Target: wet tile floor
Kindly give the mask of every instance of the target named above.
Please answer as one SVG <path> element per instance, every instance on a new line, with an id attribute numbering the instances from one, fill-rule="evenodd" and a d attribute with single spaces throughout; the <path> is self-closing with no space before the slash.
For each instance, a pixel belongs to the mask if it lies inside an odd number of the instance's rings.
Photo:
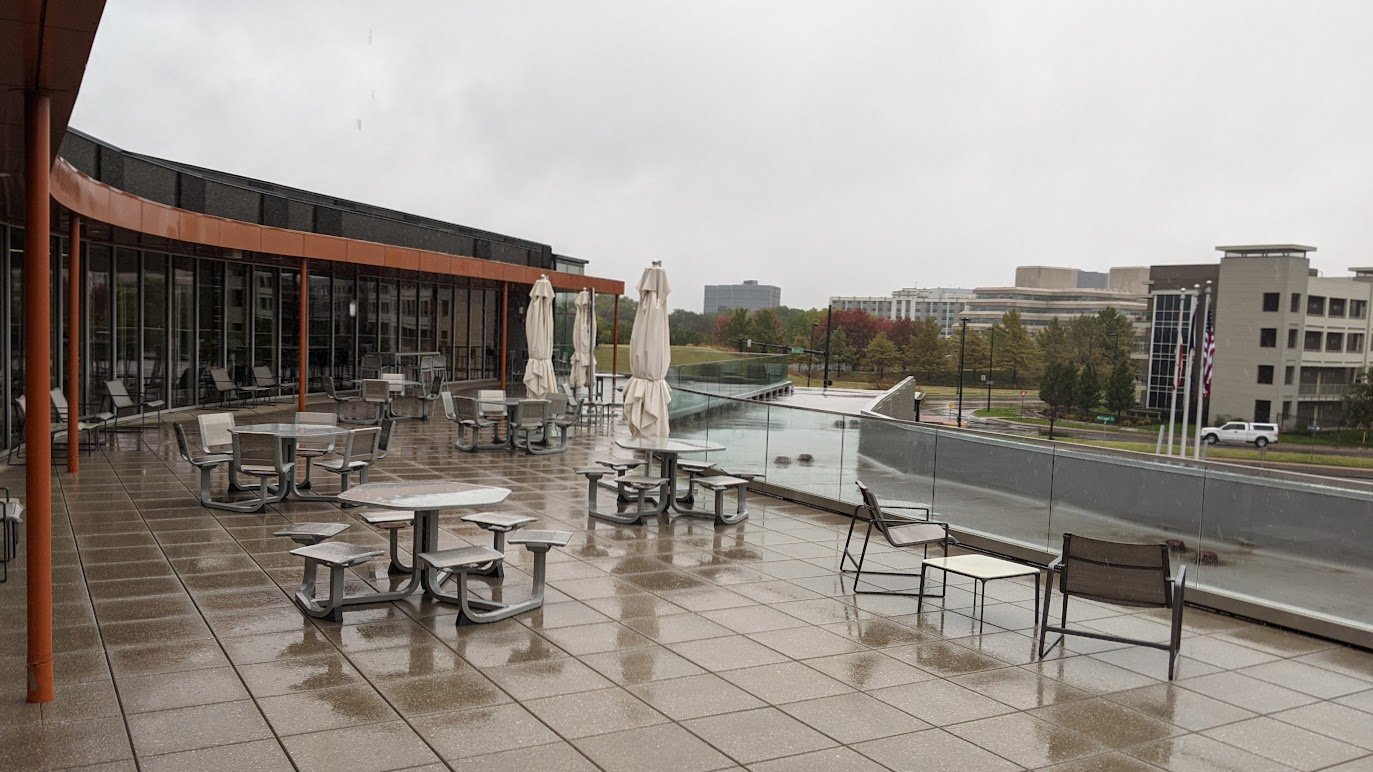
<path id="1" fill-rule="evenodd" d="M 451 424 L 433 420 L 400 424 L 392 454 L 372 471 L 372 481 L 448 479 L 507 487 L 514 492 L 500 510 L 537 515 L 541 526 L 574 531 L 574 543 L 550 556 L 547 605 L 540 611 L 490 625 L 456 628 L 454 609 L 417 599 L 350 610 L 342 625 L 303 618 L 288 598 L 301 572 L 289 541 L 270 534 L 288 521 L 347 521 L 346 542 L 384 547 L 385 535 L 331 504 L 289 502 L 258 515 L 213 511 L 197 505 L 195 472 L 176 456 L 170 432 L 120 435 L 111 449 L 83 457 L 80 477 L 54 472 L 56 701 L 43 706 L 24 704 L 24 562 L 22 554 L 0 596 L 0 769 L 438 769 L 777 770 L 792 769 L 1310 769 L 1373 770 L 1373 654 L 1189 608 L 1180 678 L 1168 684 L 1162 652 L 1079 639 L 1041 663 L 1033 655 L 1033 588 L 1020 579 L 990 583 L 984 630 L 974 626 L 967 584 L 953 583 L 944 605 L 917 615 L 913 598 L 853 594 L 836 570 L 846 519 L 774 499 L 752 497 L 753 517 L 732 527 L 687 518 L 622 527 L 586 518 L 584 481 L 572 470 L 613 454 L 608 430 L 583 432 L 563 455 L 533 457 L 498 451 L 469 455 L 451 449 Z M 1118 633 L 1165 636 L 1165 619 L 1157 614 L 1075 602 L 1072 615 L 1083 625 Z M 443 517 L 442 547 L 490 541 L 456 512 Z M 504 592 L 520 598 L 529 586 L 527 553 L 511 550 Z M 392 584 L 381 559 L 360 568 L 349 589 Z M 886 568 L 908 568 L 911 556 L 876 547 L 870 557 Z M 23 468 L 8 467 L 0 480 L 22 496 Z"/>

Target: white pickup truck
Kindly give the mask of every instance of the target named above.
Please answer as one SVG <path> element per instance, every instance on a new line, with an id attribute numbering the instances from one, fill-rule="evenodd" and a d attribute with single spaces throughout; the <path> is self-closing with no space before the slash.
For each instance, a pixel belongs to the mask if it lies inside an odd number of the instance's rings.
<path id="1" fill-rule="evenodd" d="M 1215 444 L 1219 442 L 1236 442 L 1251 443 L 1260 448 L 1272 443 L 1277 443 L 1279 439 L 1279 428 L 1276 424 L 1264 423 L 1228 422 L 1219 427 L 1203 427 L 1202 432 L 1202 440 L 1208 444 Z"/>

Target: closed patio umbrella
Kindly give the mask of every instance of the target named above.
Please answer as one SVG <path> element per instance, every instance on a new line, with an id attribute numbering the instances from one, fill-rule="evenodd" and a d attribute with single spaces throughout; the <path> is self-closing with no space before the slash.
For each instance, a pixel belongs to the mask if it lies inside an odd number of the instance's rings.
<path id="1" fill-rule="evenodd" d="M 594 365 L 595 317 L 592 307 L 591 293 L 584 288 L 579 293 L 575 301 L 575 313 L 573 337 L 574 351 L 571 362 L 570 384 L 574 389 L 589 388 L 593 382 Z"/>
<path id="2" fill-rule="evenodd" d="M 554 291 L 546 276 L 541 276 L 530 291 L 530 302 L 526 312 L 526 333 L 529 357 L 523 380 L 529 396 L 539 398 L 552 394 L 556 388 L 556 378 L 552 363 L 553 335 L 553 306 Z"/>
<path id="3" fill-rule="evenodd" d="M 658 260 L 644 272 L 638 286 L 640 300 L 630 340 L 631 377 L 625 389 L 624 412 L 632 436 L 666 439 L 669 433 L 668 406 L 671 400 L 671 391 L 666 380 L 671 358 L 667 300 L 670 288 L 666 274 Z"/>

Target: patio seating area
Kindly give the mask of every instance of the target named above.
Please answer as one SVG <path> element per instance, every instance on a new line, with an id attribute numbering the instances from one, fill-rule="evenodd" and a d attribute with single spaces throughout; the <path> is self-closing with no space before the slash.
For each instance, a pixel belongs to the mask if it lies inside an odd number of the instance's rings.
<path id="1" fill-rule="evenodd" d="M 711 770 L 1022 769 L 1373 769 L 1373 653 L 1192 608 L 1184 613 L 1176 679 L 1168 681 L 1169 652 L 1073 635 L 1039 660 L 1034 576 L 984 582 L 974 609 L 973 580 L 950 571 L 943 598 L 889 594 L 853 592 L 853 572 L 840 573 L 851 518 L 755 494 L 741 522 L 648 513 L 637 526 L 588 516 L 588 491 L 617 473 L 599 461 L 625 455 L 623 425 L 610 421 L 567 434 L 563 453 L 464 452 L 453 446 L 461 427 L 448 419 L 395 423 L 386 456 L 369 467 L 369 483 L 456 481 L 510 490 L 485 516 L 454 510 L 439 515 L 438 550 L 418 560 L 433 566 L 477 566 L 460 574 L 467 588 L 494 601 L 519 603 L 537 593 L 536 560 L 546 579 L 541 608 L 498 621 L 459 627 L 459 608 L 414 595 L 386 603 L 348 606 L 340 623 L 305 615 L 292 599 L 301 586 L 302 541 L 276 534 L 302 522 L 347 525 L 329 537 L 345 593 L 390 591 L 411 580 L 390 563 L 414 567 L 405 515 L 288 497 L 254 513 L 207 509 L 198 501 L 202 471 L 182 458 L 174 427 L 195 413 L 147 415 L 147 431 L 112 433 L 104 446 L 83 457 L 79 479 L 58 468 L 53 479 L 56 700 L 42 705 L 24 703 L 26 554 L 21 537 L 0 600 L 0 770 L 77 768 L 124 770 L 252 769 Z M 1172 610 L 1114 606 L 1076 596 L 1067 608 L 1071 628 L 1127 639 L 1169 640 Z M 873 536 L 862 558 L 863 582 L 878 590 L 919 575 L 924 552 Z M 293 423 L 293 409 L 247 404 L 236 413 L 237 425 Z M 0 467 L 0 483 L 23 501 L 23 470 Z M 220 462 L 207 473 L 216 496 L 227 488 L 228 467 Z M 721 509 L 714 491 L 697 490 L 703 506 Z M 472 434 L 482 418 L 457 408 Z M 957 529 L 960 513 L 940 510 L 938 516 Z M 336 403 L 321 397 L 310 409 L 333 412 Z M 313 482 L 334 491 L 334 473 Z M 476 547 L 465 565 L 453 551 Z M 551 530 L 573 533 L 565 547 Z M 504 554 L 496 572 L 488 555 Z"/>

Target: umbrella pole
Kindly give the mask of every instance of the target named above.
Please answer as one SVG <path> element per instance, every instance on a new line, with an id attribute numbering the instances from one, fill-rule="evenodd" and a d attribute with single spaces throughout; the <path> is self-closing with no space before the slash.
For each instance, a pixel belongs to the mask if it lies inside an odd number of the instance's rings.
<path id="1" fill-rule="evenodd" d="M 509 283 L 505 282 L 502 286 L 501 331 L 499 374 L 499 383 L 501 390 L 505 390 L 507 386 L 508 336 L 508 315 L 509 305 L 508 301 Z"/>
<path id="2" fill-rule="evenodd" d="M 616 387 L 616 378 L 618 371 L 618 352 L 619 340 L 618 336 L 619 324 L 618 307 L 619 309 L 619 295 L 614 296 L 612 320 L 612 366 L 611 381 L 612 387 L 610 395 L 610 399 L 613 404 Z"/>

